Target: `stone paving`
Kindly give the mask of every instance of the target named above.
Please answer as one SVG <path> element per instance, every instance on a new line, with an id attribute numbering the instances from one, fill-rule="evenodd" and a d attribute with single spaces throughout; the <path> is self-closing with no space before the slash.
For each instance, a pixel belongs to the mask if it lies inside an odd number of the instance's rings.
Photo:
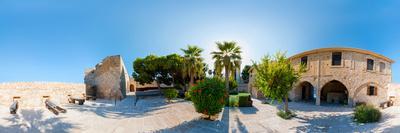
<path id="1" fill-rule="evenodd" d="M 101 100 L 87 102 L 82 106 L 69 104 L 63 105 L 69 112 L 56 116 L 43 108 L 38 108 L 28 109 L 23 107 L 18 111 L 17 115 L 10 115 L 6 106 L 0 106 L 0 132 L 96 132 L 115 133 L 124 132 L 154 132 L 177 133 L 202 133 L 233 132 L 231 133 L 244 132 L 348 132 L 391 132 L 396 131 L 400 124 L 398 121 L 400 118 L 399 107 L 384 110 L 384 118 L 381 123 L 367 124 L 360 125 L 353 122 L 351 118 L 352 108 L 337 106 L 316 106 L 309 103 L 290 102 L 289 107 L 296 112 L 297 117 L 291 120 L 283 120 L 276 115 L 278 108 L 281 108 L 280 104 L 275 105 L 263 104 L 258 100 L 254 99 L 254 107 L 229 108 L 225 108 L 221 115 L 220 119 L 213 121 L 209 121 L 200 119 L 200 114 L 196 113 L 191 102 L 182 100 L 177 100 L 169 104 L 165 103 L 164 98 L 159 96 L 143 97 L 138 100 L 132 95 L 120 102 L 117 102 L 115 106 L 113 101 Z M 392 115 L 385 114 L 388 110 Z"/>

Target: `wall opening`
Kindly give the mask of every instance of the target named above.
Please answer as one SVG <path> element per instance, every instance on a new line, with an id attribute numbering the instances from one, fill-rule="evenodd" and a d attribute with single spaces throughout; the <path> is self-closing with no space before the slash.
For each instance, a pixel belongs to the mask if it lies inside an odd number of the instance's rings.
<path id="1" fill-rule="evenodd" d="M 296 94 L 296 100 L 300 101 L 304 101 L 311 102 L 315 101 L 315 89 L 312 85 L 312 84 L 306 81 L 301 83 L 297 86 L 297 87 L 295 91 L 296 92 L 295 96 Z"/>
<path id="2" fill-rule="evenodd" d="M 135 92 L 135 87 L 132 83 L 130 86 L 130 92 Z"/>
<path id="3" fill-rule="evenodd" d="M 336 80 L 334 80 L 327 83 L 322 87 L 321 92 L 321 102 L 328 103 L 342 104 L 347 105 L 348 103 L 348 91 L 345 85 L 342 83 Z"/>

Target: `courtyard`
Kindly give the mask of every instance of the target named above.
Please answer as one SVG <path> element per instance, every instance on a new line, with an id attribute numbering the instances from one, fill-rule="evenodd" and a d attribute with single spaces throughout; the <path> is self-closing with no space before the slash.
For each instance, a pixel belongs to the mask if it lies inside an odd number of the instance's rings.
<path id="1" fill-rule="evenodd" d="M 225 107 L 219 118 L 215 121 L 208 121 L 200 118 L 201 114 L 195 112 L 192 102 L 181 99 L 174 100 L 174 102 L 167 104 L 163 96 L 155 96 L 141 97 L 137 99 L 134 95 L 129 95 L 126 99 L 117 102 L 116 106 L 114 106 L 114 101 L 106 100 L 86 101 L 85 105 L 66 104 L 61 106 L 67 109 L 67 113 L 61 114 L 57 116 L 53 114 L 48 110 L 44 108 L 21 108 L 15 116 L 8 113 L 8 107 L 4 106 L 0 106 L 0 131 L 5 132 L 168 132 L 270 132 L 393 132 L 400 129 L 400 106 L 395 106 L 382 110 L 383 115 L 381 121 L 377 123 L 363 124 L 358 124 L 352 121 L 352 108 L 338 105 L 326 105 L 318 106 L 305 102 L 289 102 L 289 108 L 296 112 L 297 116 L 290 120 L 285 120 L 276 115 L 276 113 L 282 104 L 263 104 L 261 100 L 254 99 L 253 107 Z"/>

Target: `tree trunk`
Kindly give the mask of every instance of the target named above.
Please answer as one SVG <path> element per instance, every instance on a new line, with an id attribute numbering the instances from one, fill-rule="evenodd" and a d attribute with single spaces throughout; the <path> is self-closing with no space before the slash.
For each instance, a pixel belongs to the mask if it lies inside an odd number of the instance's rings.
<path id="1" fill-rule="evenodd" d="M 161 91 L 160 82 L 158 81 L 156 81 L 158 89 L 159 89 L 161 95 Z"/>
<path id="2" fill-rule="evenodd" d="M 289 113 L 288 104 L 288 96 L 285 96 L 285 106 L 284 107 L 285 113 Z"/>
<path id="3" fill-rule="evenodd" d="M 229 92 L 229 70 L 228 66 L 225 66 L 225 83 L 227 91 Z"/>

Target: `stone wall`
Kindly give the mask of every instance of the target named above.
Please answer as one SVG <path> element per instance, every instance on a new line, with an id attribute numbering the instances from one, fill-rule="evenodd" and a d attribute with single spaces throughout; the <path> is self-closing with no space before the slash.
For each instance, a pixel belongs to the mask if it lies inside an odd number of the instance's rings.
<path id="1" fill-rule="evenodd" d="M 392 83 L 388 85 L 389 90 L 388 91 L 388 96 L 391 97 L 395 97 L 395 99 L 392 99 L 396 102 L 394 104 L 398 106 L 400 105 L 400 84 L 398 84 Z"/>
<path id="2" fill-rule="evenodd" d="M 46 82 L 17 82 L 15 83 L 0 83 L 0 104 L 7 106 L 11 105 L 14 97 L 19 97 L 20 108 L 31 107 L 40 107 L 44 106 L 44 96 L 48 96 L 50 100 L 54 101 L 55 103 L 60 104 L 68 103 L 67 98 L 68 100 L 68 95 L 75 96 L 82 96 L 85 92 L 85 84 L 66 83 Z"/>
<path id="3" fill-rule="evenodd" d="M 112 98 L 122 99 L 126 97 L 126 93 L 130 86 L 129 77 L 121 56 L 119 54 L 114 56 L 109 56 L 104 59 L 101 63 L 97 64 L 95 68 L 89 69 L 85 71 L 85 79 L 86 89 L 87 95 L 105 99 L 114 99 Z"/>

